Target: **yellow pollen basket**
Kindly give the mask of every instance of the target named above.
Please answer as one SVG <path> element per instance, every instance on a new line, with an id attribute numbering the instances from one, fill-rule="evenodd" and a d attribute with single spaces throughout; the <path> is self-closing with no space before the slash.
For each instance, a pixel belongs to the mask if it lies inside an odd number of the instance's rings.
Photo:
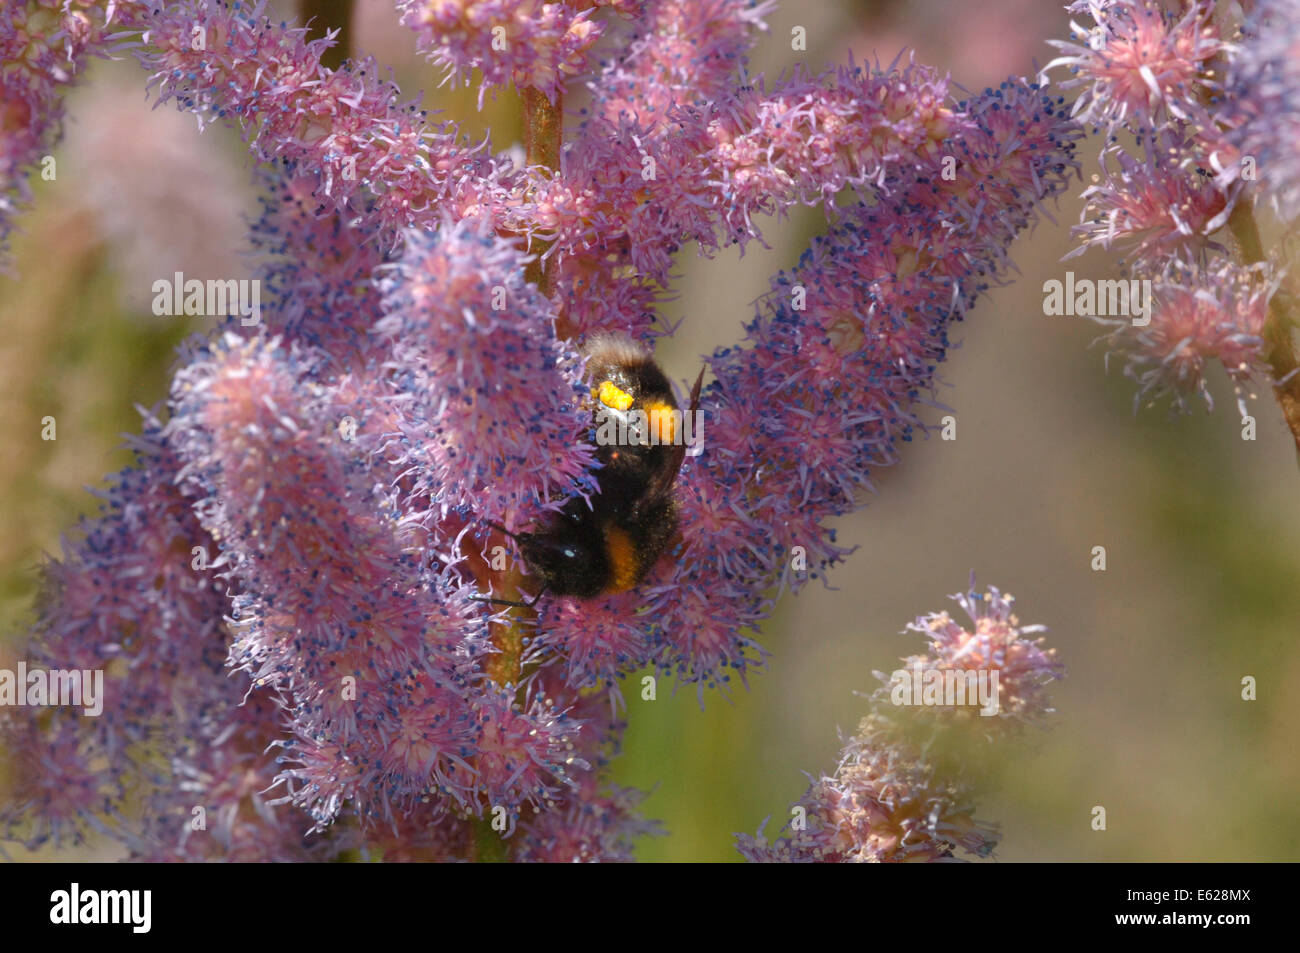
<path id="1" fill-rule="evenodd" d="M 677 440 L 677 432 L 678 420 L 676 411 L 670 405 L 659 403 L 647 405 L 648 419 L 652 430 L 658 433 L 659 438 L 658 442 L 662 445 L 674 444 Z"/>
<path id="2" fill-rule="evenodd" d="M 601 383 L 597 389 L 597 398 L 604 405 L 618 411 L 627 411 L 633 404 L 635 399 L 608 380 Z"/>
<path id="3" fill-rule="evenodd" d="M 630 590 L 636 583 L 639 566 L 639 561 L 633 541 L 627 532 L 608 524 L 605 529 L 606 555 L 610 565 L 611 575 L 610 582 L 605 591 L 609 593 L 615 593 Z"/>

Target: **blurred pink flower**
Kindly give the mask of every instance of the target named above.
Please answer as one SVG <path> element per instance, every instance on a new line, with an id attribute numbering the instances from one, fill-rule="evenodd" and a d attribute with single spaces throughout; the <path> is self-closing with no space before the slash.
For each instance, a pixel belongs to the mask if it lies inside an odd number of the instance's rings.
<path id="1" fill-rule="evenodd" d="M 248 275 L 249 265 L 242 256 L 251 197 L 236 164 L 225 153 L 196 136 L 192 119 L 172 111 L 151 108 L 135 85 L 116 75 L 112 82 L 100 82 L 72 97 L 61 174 L 77 184 L 66 192 L 70 200 L 94 214 L 105 248 L 114 264 L 124 306 L 136 314 L 150 314 L 154 281 L 182 272 L 188 278 L 230 278 Z"/>

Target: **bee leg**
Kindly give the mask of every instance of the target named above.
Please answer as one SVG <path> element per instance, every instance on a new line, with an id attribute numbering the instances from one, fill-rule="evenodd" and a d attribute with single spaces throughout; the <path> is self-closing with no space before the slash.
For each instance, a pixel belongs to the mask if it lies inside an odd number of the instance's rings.
<path id="1" fill-rule="evenodd" d="M 480 595 L 472 595 L 468 597 L 471 601 L 478 601 L 497 605 L 521 608 L 532 608 L 546 592 L 546 587 L 544 586 L 532 600 L 527 602 L 506 600 Z"/>
<path id="2" fill-rule="evenodd" d="M 488 526 L 494 530 L 500 532 L 508 537 L 517 541 L 519 538 L 518 534 L 513 533 L 497 523 L 485 520 L 480 520 L 483 524 Z"/>
<path id="3" fill-rule="evenodd" d="M 470 595 L 468 600 L 503 606 L 524 608 L 528 608 L 532 604 L 519 601 L 514 601 L 499 599 L 481 595 Z"/>

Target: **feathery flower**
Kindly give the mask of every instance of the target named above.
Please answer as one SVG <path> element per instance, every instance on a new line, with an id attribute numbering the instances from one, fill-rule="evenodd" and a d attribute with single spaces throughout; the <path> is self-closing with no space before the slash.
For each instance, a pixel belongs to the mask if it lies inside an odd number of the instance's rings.
<path id="1" fill-rule="evenodd" d="M 1230 98 L 1241 115 L 1231 139 L 1239 152 L 1254 157 L 1263 184 L 1284 218 L 1291 219 L 1300 214 L 1300 7 L 1287 0 L 1261 0 L 1248 26 L 1248 34 L 1233 62 L 1229 85 Z"/>
<path id="2" fill-rule="evenodd" d="M 971 817 L 970 791 L 936 776 L 919 751 L 901 742 L 883 745 L 869 737 L 875 733 L 869 719 L 859 729 L 865 737 L 850 739 L 835 774 L 815 780 L 797 806 L 804 812 L 796 822 L 793 818 L 787 834 L 769 843 L 760 830 L 757 836 L 737 835 L 737 850 L 750 862 L 804 863 L 889 862 L 936 862 L 954 859 L 957 849 L 977 857 L 989 857 L 1001 836 L 996 827 Z"/>
<path id="3" fill-rule="evenodd" d="M 977 772 L 939 757 L 943 732 L 961 727 L 963 710 L 946 703 L 899 706 L 892 704 L 888 685 L 871 694 L 872 709 L 846 744 L 836 773 L 813 780 L 781 836 L 770 842 L 763 836 L 737 835 L 737 847 L 747 860 L 759 862 L 930 862 L 960 859 L 958 850 L 977 857 L 988 857 L 1000 838 L 996 827 L 972 818 L 970 804 L 978 789 Z M 971 579 L 969 591 L 951 596 L 971 618 L 970 628 L 957 624 L 945 611 L 920 617 L 906 628 L 928 638 L 927 654 L 904 659 L 905 671 L 983 673 L 997 693 L 996 714 L 976 718 L 982 729 L 989 722 L 1004 735 L 1049 713 L 1046 686 L 1064 675 L 1053 650 L 1044 650 L 1041 640 L 1028 637 L 1046 630 L 1041 625 L 1021 626 L 1013 611 L 1014 600 L 991 587 L 981 595 Z M 967 760 L 978 761 L 979 749 L 968 744 L 957 749 Z M 994 732 L 985 732 L 985 743 L 992 743 Z"/>
<path id="4" fill-rule="evenodd" d="M 1082 4 L 1097 22 L 1095 50 L 1056 43 L 1072 53 L 1049 64 L 1069 66 L 1081 75 L 1064 87 L 1092 84 L 1075 102 L 1075 112 L 1110 126 L 1099 180 L 1082 194 L 1087 203 L 1075 233 L 1081 243 L 1066 259 L 1095 246 L 1124 251 L 1132 278 L 1151 282 L 1155 300 L 1149 326 L 1128 326 L 1102 317 L 1096 320 L 1114 328 L 1105 338 L 1124 357 L 1126 375 L 1138 382 L 1135 404 L 1171 393 L 1175 408 L 1188 409 L 1188 398 L 1197 393 L 1212 407 L 1204 375 L 1207 361 L 1220 359 L 1234 385 L 1243 415 L 1247 383 L 1253 378 L 1269 378 L 1270 300 L 1282 281 L 1277 263 L 1246 237 L 1253 232 L 1254 179 L 1285 215 L 1293 212 L 1297 164 L 1294 160 L 1300 85 L 1293 62 L 1300 22 L 1290 4 L 1261 3 L 1243 25 L 1244 43 L 1227 43 L 1208 0 L 1185 3 L 1180 17 L 1144 0 Z M 1243 254 L 1233 258 L 1225 225 Z M 1135 137 L 1132 146 L 1117 134 L 1123 131 Z"/>
<path id="5" fill-rule="evenodd" d="M 745 89 L 722 107 L 722 115 L 709 126 L 715 147 L 712 159 L 729 225 L 743 224 L 749 230 L 752 214 L 772 214 L 795 203 L 824 204 L 829 211 L 834 194 L 849 185 L 883 184 L 888 173 L 901 164 L 938 164 L 942 143 L 960 128 L 948 101 L 947 83 L 933 69 L 911 64 L 901 70 L 883 70 L 851 65 L 815 78 L 799 69 L 769 90 L 762 85 Z"/>
<path id="6" fill-rule="evenodd" d="M 586 444 L 592 421 L 577 399 L 580 376 L 576 353 L 555 339 L 553 307 L 522 275 L 528 256 L 490 232 L 485 222 L 444 225 L 437 234 L 407 233 L 405 253 L 381 282 L 386 315 L 374 329 L 393 349 L 388 361 L 399 432 L 390 443 L 395 465 L 404 470 L 412 483 L 405 512 L 445 517 L 450 511 L 474 511 L 485 519 L 498 520 L 522 507 L 539 507 L 577 489 L 590 488 L 593 456 Z"/>
<path id="7" fill-rule="evenodd" d="M 328 42 L 271 21 L 266 3 L 183 0 L 162 5 L 133 4 L 129 36 L 160 100 L 241 129 L 254 159 L 275 166 L 252 241 L 266 288 L 265 328 L 227 327 L 183 350 L 164 425 L 150 421 L 138 466 L 123 474 L 103 516 L 54 568 L 29 658 L 110 664 L 115 718 L 91 726 L 55 714 L 3 723 L 18 739 L 19 806 L 4 815 L 3 832 L 36 840 L 106 830 L 142 858 L 328 859 L 353 850 L 389 858 L 625 859 L 649 826 L 635 817 L 635 796 L 608 786 L 607 766 L 623 733 L 616 680 L 647 665 L 702 690 L 744 680 L 766 657 L 754 635 L 780 589 L 796 589 L 850 552 L 824 523 L 861 505 L 860 493 L 918 430 L 955 322 L 1008 270 L 1007 247 L 1065 185 L 1079 132 L 1061 98 L 1020 79 L 957 101 L 937 72 L 921 66 L 857 68 L 748 84 L 743 59 L 771 4 L 749 0 L 627 0 L 601 5 L 635 21 L 593 83 L 592 107 L 555 169 L 525 168 L 428 121 L 367 59 L 329 71 L 319 61 Z M 714 442 L 684 464 L 677 484 L 682 533 L 638 590 L 588 601 L 549 597 L 532 617 L 488 610 L 474 597 L 520 577 L 461 547 L 488 520 L 518 527 L 598 487 L 580 359 L 567 337 L 609 328 L 650 337 L 676 252 L 693 241 L 703 255 L 759 235 L 755 212 L 780 216 L 798 202 L 825 205 L 832 227 L 774 281 L 740 347 L 718 349 L 702 407 Z M 827 810 L 819 856 L 940 859 L 956 848 L 986 854 L 994 835 L 970 818 L 963 782 L 943 777 L 903 740 L 871 736 L 850 750 L 834 782 L 815 797 Z M 449 68 L 557 93 L 597 36 L 589 3 L 409 3 L 406 16 Z M 500 15 L 510 49 L 484 49 L 483 17 Z M 209 810 L 207 830 L 185 825 L 194 805 Z M 860 193 L 857 206 L 834 204 L 846 186 Z"/>
<path id="8" fill-rule="evenodd" d="M 90 831 L 122 830 L 126 777 L 155 779 L 145 786 L 145 797 L 174 796 L 188 750 L 205 759 L 203 737 L 217 746 L 222 714 L 230 712 L 243 690 L 224 673 L 226 650 L 221 621 L 227 598 L 215 575 L 225 566 L 213 541 L 199 523 L 175 482 L 183 464 L 157 419 L 147 415 L 143 433 L 132 441 L 138 464 L 119 473 L 104 493 L 100 516 L 84 522 L 75 538 L 63 540 L 63 559 L 47 563 L 39 622 L 26 655 L 32 667 L 97 670 L 104 674 L 103 713 L 92 719 L 66 709 L 5 709 L 0 712 L 0 733 L 15 765 L 13 803 L 0 812 L 0 829 L 35 849 L 50 838 L 57 845 L 79 844 Z M 154 762 L 157 748 L 175 747 L 180 760 L 161 772 Z"/>
<path id="9" fill-rule="evenodd" d="M 1043 649 L 1043 638 L 1028 637 L 1047 630 L 1043 625 L 1021 625 L 1014 611 L 1015 598 L 991 586 L 982 594 L 975 590 L 973 580 L 969 591 L 950 596 L 969 617 L 969 624 L 960 624 L 945 611 L 920 617 L 906 628 L 928 639 L 927 654 L 905 658 L 903 667 L 923 671 L 998 672 L 998 724 L 1032 724 L 1053 711 L 1048 705 L 1046 689 L 1049 683 L 1062 677 L 1063 668 L 1055 659 L 1055 649 Z"/>
<path id="10" fill-rule="evenodd" d="M 312 378 L 309 355 L 281 350 L 278 342 L 226 337 L 177 376 L 170 430 L 188 463 L 182 481 L 197 498 L 200 519 L 218 541 L 243 591 L 235 602 L 237 630 L 231 644 L 231 662 L 250 673 L 256 686 L 282 694 L 296 737 L 289 746 L 283 780 L 300 784 L 285 797 L 308 810 L 322 827 L 348 802 L 366 819 L 385 819 L 435 795 L 446 799 L 442 806 L 473 811 L 478 794 L 509 806 L 548 797 L 549 778 L 565 776 L 567 719 L 546 708 L 512 711 L 512 699 L 479 686 L 478 667 L 487 651 L 483 620 L 452 579 L 423 573 L 410 553 L 394 501 L 380 482 L 373 446 L 318 423 L 340 419 L 349 406 Z M 505 761 L 495 745 L 505 732 L 520 763 Z"/>
<path id="11" fill-rule="evenodd" d="M 0 10 L 0 270 L 7 266 L 7 249 L 17 207 L 32 200 L 28 178 L 41 158 L 48 154 L 61 134 L 64 111 L 63 95 L 92 55 L 102 55 L 104 45 L 111 40 L 115 12 L 131 10 L 132 2 L 112 3 L 79 0 L 8 0 Z"/>
<path id="12" fill-rule="evenodd" d="M 764 18 L 776 8 L 774 0 L 696 0 L 684 3 L 677 0 L 647 0 L 635 23 L 636 32 L 627 40 L 619 54 L 609 60 L 599 76 L 588 83 L 593 95 L 589 114 L 616 125 L 625 117 L 644 127 L 658 130 L 669 122 L 669 107 L 710 103 L 733 95 L 736 75 L 744 71 L 747 52 L 757 38 L 755 33 L 768 30 Z"/>
<path id="13" fill-rule="evenodd" d="M 757 595 L 782 579 L 796 585 L 807 578 L 786 571 L 796 547 L 801 547 L 811 571 L 820 571 L 843 556 L 821 521 L 856 508 L 860 491 L 869 489 L 871 470 L 895 462 L 896 448 L 920 427 L 915 408 L 934 387 L 936 366 L 947 355 L 949 327 L 1006 268 L 1005 247 L 1031 220 L 1038 203 L 1064 189 L 1078 130 L 1053 98 L 1024 82 L 1010 82 L 958 107 L 953 124 L 976 124 L 951 183 L 934 184 L 929 164 L 900 176 L 880 204 L 848 210 L 844 222 L 813 242 L 793 273 L 778 275 L 748 330 L 749 347 L 718 350 L 710 361 L 717 378 L 701 399 L 710 434 L 725 434 L 719 452 L 709 449 L 683 471 L 684 551 L 662 579 L 656 577 L 652 607 L 666 638 L 663 665 L 692 681 L 721 681 L 755 662 L 748 630 L 767 612 Z M 1003 194 L 973 207 L 953 196 L 975 193 L 974 179 Z M 708 606 L 700 604 L 700 593 L 712 594 Z"/>
<path id="14" fill-rule="evenodd" d="M 1108 335 L 1108 340 L 1126 355 L 1125 375 L 1139 383 L 1134 403 L 1172 396 L 1174 408 L 1190 412 L 1189 399 L 1198 394 L 1212 410 L 1214 404 L 1205 382 L 1206 365 L 1211 359 L 1220 361 L 1237 390 L 1239 402 L 1252 379 L 1267 380 L 1264 333 L 1269 317 L 1269 302 L 1280 280 L 1265 264 L 1247 267 L 1223 260 L 1205 268 L 1191 268 L 1173 272 L 1152 282 L 1154 302 L 1150 324 L 1141 328 L 1124 321 Z"/>
<path id="15" fill-rule="evenodd" d="M 587 53 L 604 32 L 601 23 L 590 19 L 592 10 L 578 10 L 566 2 L 544 3 L 540 0 L 398 0 L 403 23 L 416 32 L 420 48 L 432 62 L 445 68 L 449 78 L 461 80 L 467 85 L 473 69 L 481 70 L 483 81 L 479 95 L 480 107 L 487 87 L 512 84 L 518 88 L 535 87 L 553 101 L 567 79 L 586 71 Z"/>
<path id="16" fill-rule="evenodd" d="M 509 190 L 500 177 L 506 172 L 476 149 L 459 143 L 455 127 L 428 128 L 425 112 L 415 103 L 400 103 L 398 87 L 382 77 L 374 60 L 350 61 L 334 72 L 320 64 L 329 39 L 306 40 L 306 28 L 284 29 L 266 15 L 267 0 L 258 0 L 251 6 L 225 0 L 180 0 L 139 15 L 148 37 L 136 55 L 151 74 L 159 103 L 173 101 L 205 121 L 225 121 L 239 126 L 254 157 L 266 162 L 281 160 L 296 174 L 311 172 L 320 183 L 314 197 L 339 209 L 363 191 L 374 198 L 368 209 L 390 242 L 400 230 L 442 206 L 460 211 L 497 201 Z"/>
<path id="17" fill-rule="evenodd" d="M 1119 0 L 1105 5 L 1091 4 L 1088 11 L 1096 18 L 1096 26 L 1089 30 L 1071 21 L 1075 41 L 1048 41 L 1064 53 L 1045 67 L 1069 66 L 1075 78 L 1061 82 L 1062 89 L 1084 88 L 1075 101 L 1074 112 L 1081 121 L 1113 126 L 1134 116 L 1188 118 L 1189 112 L 1204 97 L 1221 88 L 1221 79 L 1213 68 L 1215 60 L 1228 48 L 1214 20 L 1212 0 L 1195 0 L 1184 5 L 1181 14 L 1165 10 L 1153 0 Z"/>
<path id="18" fill-rule="evenodd" d="M 1102 181 L 1086 189 L 1082 196 L 1087 203 L 1081 216 L 1083 222 L 1071 231 L 1081 242 L 1066 258 L 1081 255 L 1093 246 L 1126 250 L 1144 266 L 1158 268 L 1170 258 L 1189 263 L 1206 262 L 1208 253 L 1224 249 L 1210 237 L 1225 225 L 1235 201 L 1235 189 L 1225 194 L 1188 151 L 1188 144 L 1172 132 L 1147 130 L 1148 141 L 1139 141 L 1144 157 L 1139 161 L 1121 149 L 1110 149 L 1101 157 Z M 1118 168 L 1112 169 L 1105 160 L 1112 156 Z"/>
<path id="19" fill-rule="evenodd" d="M 365 360 L 381 353 L 371 330 L 382 314 L 382 297 L 372 278 L 376 268 L 385 261 L 373 204 L 356 197 L 339 209 L 322 204 L 315 194 L 320 182 L 315 174 L 307 172 L 295 175 L 280 167 L 261 174 L 261 213 L 251 226 L 250 241 L 259 261 L 258 277 L 261 282 L 263 324 L 270 333 L 282 336 L 286 342 L 321 348 L 349 365 L 364 366 Z M 229 330 L 243 332 L 233 321 Z"/>
<path id="20" fill-rule="evenodd" d="M 558 809 L 537 814 L 523 822 L 518 833 L 520 844 L 513 858 L 516 862 L 539 863 L 611 863 L 634 861 L 633 846 L 639 838 L 661 834 L 658 824 L 641 819 L 634 811 L 644 796 L 635 790 L 611 786 L 608 792 L 584 791 L 582 797 L 571 800 Z"/>

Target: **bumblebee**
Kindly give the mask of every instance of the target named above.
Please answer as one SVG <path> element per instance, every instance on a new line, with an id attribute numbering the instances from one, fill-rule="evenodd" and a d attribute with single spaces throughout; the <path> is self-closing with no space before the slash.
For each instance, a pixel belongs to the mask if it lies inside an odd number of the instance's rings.
<path id="1" fill-rule="evenodd" d="M 689 421 L 680 413 L 668 378 L 645 349 L 626 337 L 606 335 L 594 337 L 584 349 L 599 466 L 595 471 L 597 490 L 589 500 L 576 496 L 534 531 L 514 534 L 495 524 L 488 524 L 514 539 L 530 572 L 543 580 L 542 588 L 528 604 L 482 599 L 500 604 L 532 606 L 545 593 L 586 599 L 632 589 L 644 578 L 663 553 L 678 528 L 678 506 L 672 490 L 686 453 L 685 427 L 690 427 L 698 410 L 702 368 L 690 394 Z"/>

